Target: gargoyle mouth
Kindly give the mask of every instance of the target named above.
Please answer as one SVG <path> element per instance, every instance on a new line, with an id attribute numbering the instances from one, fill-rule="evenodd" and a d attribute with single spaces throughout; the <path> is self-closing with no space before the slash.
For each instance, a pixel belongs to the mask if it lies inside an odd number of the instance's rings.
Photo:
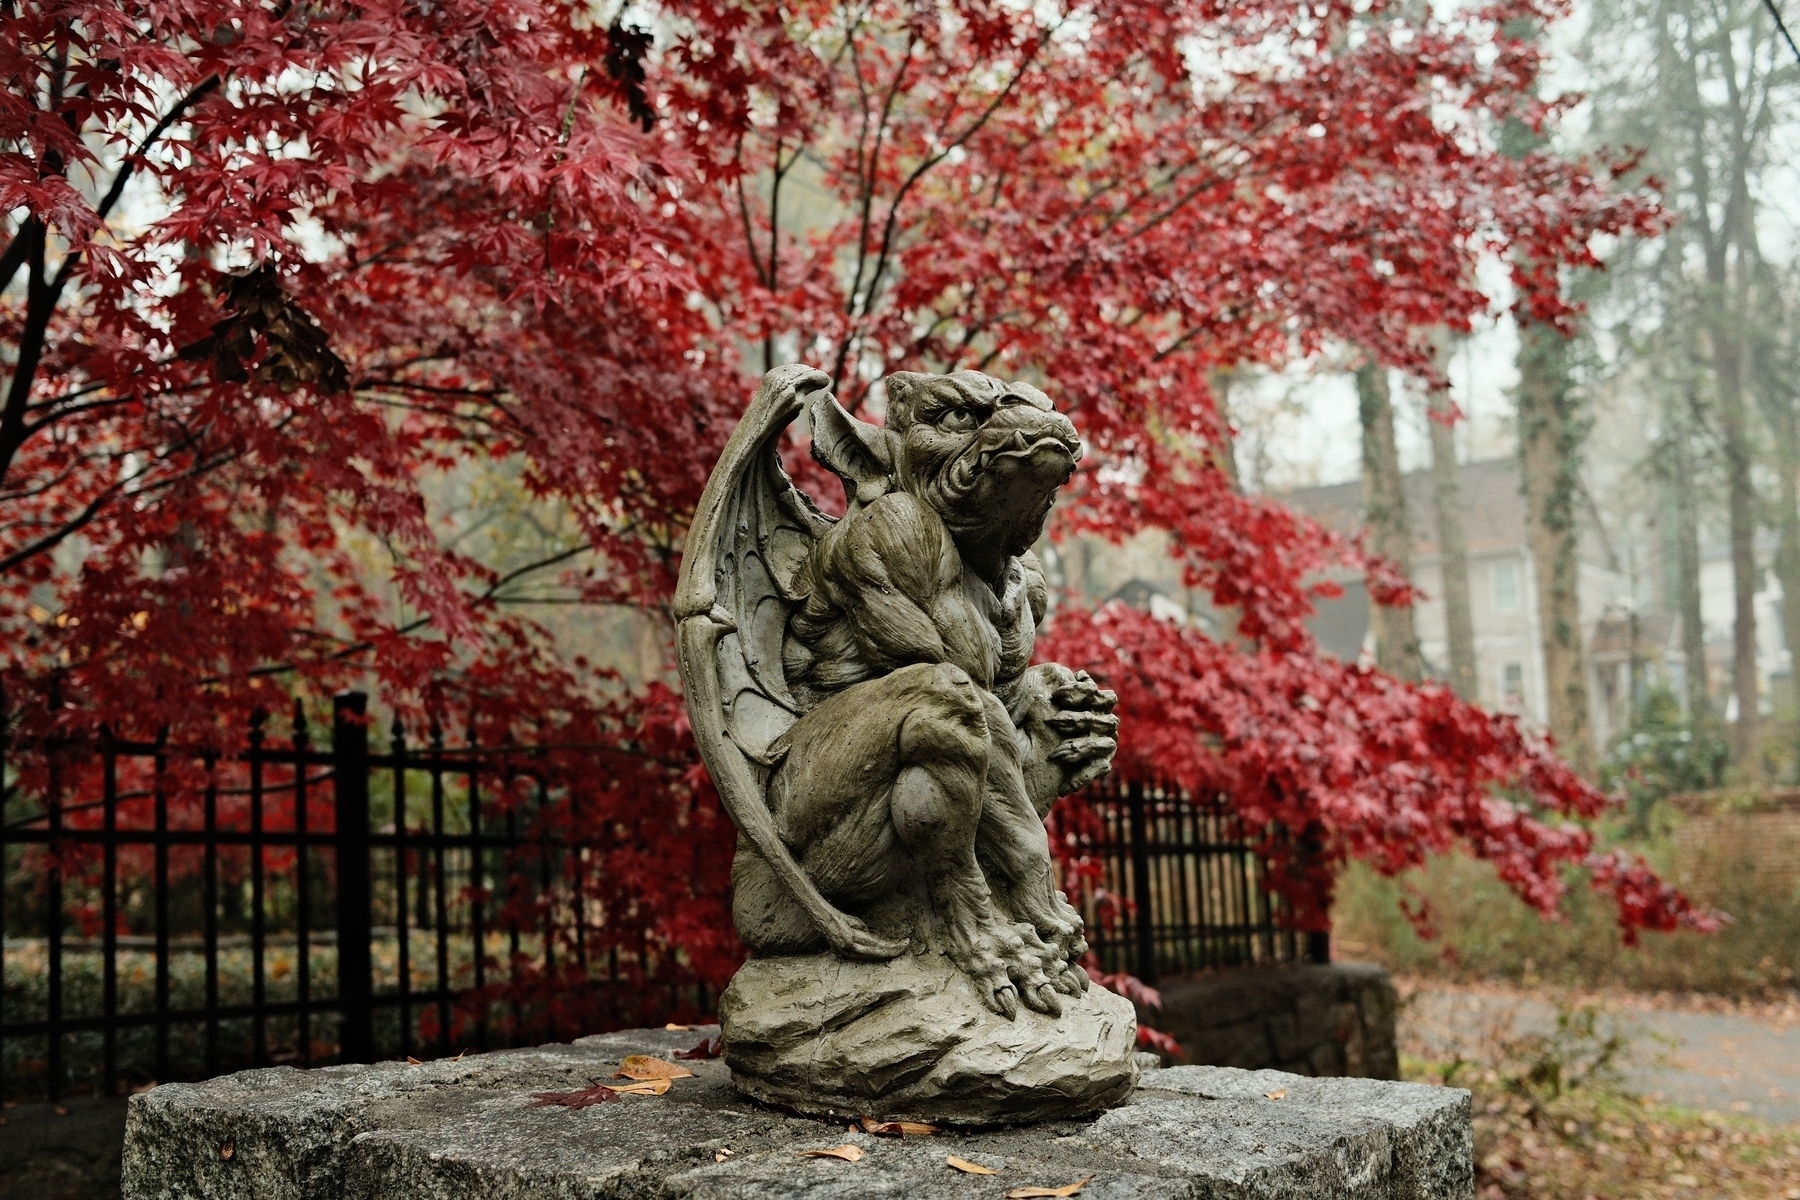
<path id="1" fill-rule="evenodd" d="M 1007 442 L 983 448 L 975 446 L 957 458 L 948 471 L 948 483 L 955 492 L 965 493 L 974 487 L 979 478 L 991 472 L 1022 482 L 1021 475 L 1028 476 L 1048 494 L 1067 482 L 1074 473 L 1078 452 L 1059 436 L 1050 433 L 1031 440 L 1024 430 L 1015 430 Z"/>

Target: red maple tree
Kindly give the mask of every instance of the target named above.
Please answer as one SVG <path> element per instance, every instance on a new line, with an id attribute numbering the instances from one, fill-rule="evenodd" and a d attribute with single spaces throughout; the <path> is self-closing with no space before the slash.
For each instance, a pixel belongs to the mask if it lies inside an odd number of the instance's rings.
<path id="1" fill-rule="evenodd" d="M 525 581 L 553 579 L 586 604 L 630 607 L 664 624 L 685 521 L 760 369 L 795 357 L 821 365 L 854 410 L 888 370 L 973 368 L 1043 379 L 1091 446 L 1059 529 L 1119 536 L 1166 529 L 1190 579 L 1236 616 L 1228 641 L 1117 609 L 1059 616 L 1043 652 L 1092 669 L 1123 695 L 1122 770 L 1225 791 L 1245 817 L 1308 831 L 1320 851 L 1287 885 L 1302 923 L 1322 924 L 1333 870 L 1351 856 L 1394 871 L 1460 841 L 1548 915 L 1556 910 L 1560 865 L 1587 861 L 1629 930 L 1706 923 L 1638 864 L 1595 857 L 1585 825 L 1607 802 L 1512 720 L 1319 654 L 1304 625 L 1325 566 L 1360 564 L 1387 601 L 1409 593 L 1353 545 L 1229 483 L 1208 372 L 1243 363 L 1279 365 L 1339 340 L 1423 373 L 1422 326 L 1464 327 L 1490 303 L 1471 282 L 1484 254 L 1533 265 L 1514 280 L 1538 320 L 1565 313 L 1557 271 L 1595 263 L 1595 237 L 1654 228 L 1653 200 L 1614 183 L 1616 162 L 1498 154 L 1498 122 L 1554 123 L 1560 106 L 1534 97 L 1541 51 L 1529 35 L 1560 14 L 1558 0 L 1505 0 L 1440 19 L 1399 4 L 1074 0 L 1061 4 L 689 0 L 609 25 L 560 0 L 41 2 L 0 12 L 0 200 L 7 216 L 0 326 L 10 377 L 0 413 L 0 611 L 7 696 L 20 721 L 225 745 L 271 699 L 369 680 L 408 720 L 469 712 L 496 741 L 604 744 L 604 772 L 576 771 L 589 833 L 608 842 L 605 901 L 618 937 L 680 949 L 697 976 L 722 980 L 737 954 L 724 907 L 731 832 L 693 759 L 678 695 L 559 658 L 542 628 L 505 602 Z M 523 495 L 566 516 L 567 536 L 531 561 L 498 568 L 465 549 L 430 510 L 428 481 L 474 461 L 512 463 Z"/>

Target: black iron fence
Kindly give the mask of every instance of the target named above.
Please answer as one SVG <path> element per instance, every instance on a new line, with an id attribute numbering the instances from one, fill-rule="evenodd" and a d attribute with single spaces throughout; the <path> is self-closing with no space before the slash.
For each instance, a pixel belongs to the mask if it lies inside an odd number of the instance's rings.
<path id="1" fill-rule="evenodd" d="M 642 1020 L 651 1011 L 684 1021 L 708 1013 L 712 998 L 679 964 L 643 945 L 621 947 L 590 884 L 601 865 L 596 848 L 565 837 L 579 822 L 540 819 L 559 802 L 547 775 L 531 771 L 530 754 L 559 748 L 448 746 L 440 730 L 413 746 L 397 726 L 385 751 L 372 750 L 362 694 L 338 696 L 328 746 L 318 747 L 298 706 L 284 740 L 254 721 L 241 753 L 220 754 L 106 737 L 0 744 L 4 801 L 0 823 L 0 1096 L 124 1091 L 139 1085 L 277 1063 L 306 1066 L 527 1044 Z M 1324 940 L 1287 929 L 1255 846 L 1228 809 L 1164 789 L 1104 784 L 1088 792 L 1081 819 L 1058 828 L 1099 875 L 1081 890 L 1094 951 L 1104 968 L 1151 981 L 1182 970 L 1324 958 Z"/>
<path id="2" fill-rule="evenodd" d="M 541 815 L 558 800 L 517 751 L 446 745 L 441 731 L 414 747 L 397 727 L 386 752 L 372 752 L 362 694 L 338 696 L 328 746 L 315 748 L 305 715 L 297 706 L 285 746 L 253 722 L 243 753 L 222 755 L 102 737 L 7 746 L 0 893 L 0 1096 L 122 1091 L 147 1083 L 279 1063 L 304 1066 L 405 1055 L 448 1054 L 588 1033 L 651 1010 L 691 1020 L 709 1011 L 712 997 L 671 961 L 590 939 L 605 921 L 584 881 L 598 869 L 592 847 L 565 843 Z"/>
<path id="3" fill-rule="evenodd" d="M 1267 839 L 1284 836 L 1277 830 L 1247 830 L 1223 798 L 1199 799 L 1183 791 L 1108 778 L 1084 795 L 1090 819 L 1068 821 L 1068 833 L 1099 868 L 1099 879 L 1084 897 L 1090 945 L 1106 972 L 1127 972 L 1150 984 L 1165 976 L 1210 968 L 1329 960 L 1329 936 L 1297 931 L 1286 922 L 1280 897 L 1264 885 L 1268 867 L 1256 848 Z"/>

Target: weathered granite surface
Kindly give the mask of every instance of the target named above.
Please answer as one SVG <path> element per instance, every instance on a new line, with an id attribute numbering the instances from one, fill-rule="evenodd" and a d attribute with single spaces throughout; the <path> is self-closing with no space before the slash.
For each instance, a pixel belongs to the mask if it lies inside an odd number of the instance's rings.
<path id="1" fill-rule="evenodd" d="M 1252 1070 L 1268 1068 L 1309 1076 L 1351 1076 L 1390 1080 L 1397 1077 L 1396 1019 L 1397 995 L 1387 972 L 1375 964 L 1336 963 L 1246 967 L 1216 970 L 1157 981 L 1163 1004 L 1146 1022 L 1170 1034 L 1181 1044 L 1187 1062 Z"/>
<path id="2" fill-rule="evenodd" d="M 692 1062 L 697 1078 L 678 1080 L 664 1097 L 627 1098 L 584 1109 L 531 1107 L 533 1091 L 575 1089 L 606 1078 L 629 1052 L 668 1055 L 714 1031 L 627 1031 L 560 1045 L 423 1064 L 249 1071 L 199 1084 L 169 1084 L 131 1099 L 124 1158 L 124 1195 L 130 1200 L 324 1200 L 413 1197 L 423 1200 L 470 1200 L 807 1197 L 812 1200 L 999 1196 L 1020 1184 L 1059 1185 L 1089 1176 L 1083 1200 L 1187 1197 L 1196 1200 L 1439 1200 L 1473 1195 L 1468 1093 L 1459 1090 L 1362 1080 L 1313 1080 L 1279 1073 L 1196 1067 L 1146 1071 L 1130 1100 L 1094 1119 L 898 1140 L 849 1131 L 845 1122 L 805 1118 L 761 1107 L 734 1090 L 722 1061 Z M 864 1150 L 860 1162 L 798 1158 L 798 1152 L 849 1143 Z M 999 1169 L 994 1176 L 963 1175 L 946 1166 L 947 1153 Z"/>
<path id="3" fill-rule="evenodd" d="M 905 955 L 887 963 L 857 963 L 822 954 L 809 959 L 751 959 L 739 970 L 719 1002 L 726 1035 L 725 1056 L 738 1088 L 759 1100 L 814 1114 L 846 1116 L 866 1115 L 874 1104 L 889 1118 L 992 1125 L 998 1112 L 1010 1123 L 1086 1116 L 1125 1099 L 1135 1083 L 1135 1009 L 1125 998 L 1097 986 L 1063 1000 L 1058 1018 L 1023 1008 L 1009 1021 L 985 1007 L 966 975 L 941 953 Z"/>

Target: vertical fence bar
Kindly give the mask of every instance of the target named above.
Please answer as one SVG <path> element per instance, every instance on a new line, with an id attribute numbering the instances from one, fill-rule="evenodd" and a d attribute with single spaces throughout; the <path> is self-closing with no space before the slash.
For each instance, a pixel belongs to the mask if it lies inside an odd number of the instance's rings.
<path id="1" fill-rule="evenodd" d="M 443 738 L 441 728 L 434 719 L 431 729 L 430 768 L 432 793 L 433 867 L 436 935 L 437 997 L 440 1054 L 448 1055 L 451 1043 L 451 1025 L 448 904 L 446 890 L 445 801 L 443 785 Z"/>
<path id="2" fill-rule="evenodd" d="M 104 1024 L 102 1032 L 102 1089 L 107 1097 L 118 1092 L 117 1018 L 117 803 L 117 758 L 110 732 L 103 729 L 101 734 L 102 784 L 102 1012 Z"/>
<path id="3" fill-rule="evenodd" d="M 518 918 L 518 903 L 522 898 L 522 876 L 513 869 L 513 863 L 503 860 L 502 868 L 496 877 L 496 882 L 505 881 L 513 894 L 502 897 L 502 911 L 511 910 L 511 915 L 507 918 L 509 955 L 507 975 L 508 984 L 517 985 L 521 953 L 521 934 Z M 506 805 L 506 839 L 509 849 L 503 853 L 509 858 L 515 856 L 519 840 L 517 811 L 509 796 L 516 793 L 516 777 L 508 777 L 502 785 L 502 796 Z M 524 1014 L 520 989 L 511 986 L 514 1036 L 523 1028 Z"/>
<path id="4" fill-rule="evenodd" d="M 1133 899 L 1135 903 L 1137 959 L 1135 974 L 1146 984 L 1154 985 L 1157 979 L 1154 933 L 1154 915 L 1150 892 L 1150 879 L 1148 833 L 1145 808 L 1147 803 L 1144 785 L 1132 782 L 1128 789 Z"/>
<path id="5" fill-rule="evenodd" d="M 391 750 L 393 761 L 393 801 L 395 838 L 394 859 L 397 953 L 399 1039 L 401 1055 L 410 1057 L 413 1049 L 411 1001 L 410 931 L 407 899 L 408 827 L 406 776 L 406 744 L 402 722 L 397 716 L 392 725 Z"/>
<path id="6" fill-rule="evenodd" d="M 218 912 L 218 839 L 216 757 L 209 753 L 203 759 L 207 777 L 203 803 L 203 927 L 205 982 L 205 1011 L 204 1056 L 206 1073 L 209 1077 L 219 1072 Z"/>
<path id="7" fill-rule="evenodd" d="M 372 890 L 370 876 L 368 738 L 364 722 L 368 698 L 363 693 L 349 692 L 335 696 L 332 743 L 336 828 L 336 908 L 340 1061 L 365 1063 L 373 1059 L 371 928 Z"/>
<path id="8" fill-rule="evenodd" d="M 45 812 L 47 826 L 45 900 L 46 913 L 48 1056 L 47 1094 L 53 1102 L 62 1099 L 64 1073 L 62 1020 L 63 1016 L 63 877 L 59 839 L 62 827 L 62 814 L 60 745 L 53 740 L 48 743 L 47 785 Z"/>
<path id="9" fill-rule="evenodd" d="M 537 817 L 540 889 L 539 902 L 543 916 L 542 925 L 542 965 L 547 978 L 553 976 L 555 968 L 554 925 L 555 896 L 551 865 L 551 823 L 548 816 L 550 802 L 547 780 L 541 776 L 537 781 Z"/>
<path id="10" fill-rule="evenodd" d="M 308 752 L 310 744 L 308 727 L 302 703 L 296 698 L 293 710 L 293 730 L 291 744 L 294 752 L 293 805 L 293 828 L 295 833 L 296 911 L 296 933 L 297 1049 L 303 1068 L 312 1066 L 311 943 L 311 881 L 307 781 Z"/>
<path id="11" fill-rule="evenodd" d="M 485 948 L 486 944 L 483 845 L 479 782 L 474 752 L 477 744 L 476 718 L 471 712 L 467 738 L 470 756 L 467 770 L 470 856 L 470 924 L 473 943 L 473 980 L 477 1006 L 477 1045 L 482 1052 L 489 1049 L 489 1008 L 486 996 Z"/>
<path id="12" fill-rule="evenodd" d="M 1299 867 L 1303 871 L 1323 853 L 1324 833 L 1323 827 L 1315 823 L 1307 827 L 1302 833 L 1299 846 Z M 1327 964 L 1331 961 L 1330 948 L 1330 934 L 1328 930 L 1306 930 L 1304 940 L 1304 961 L 1314 964 Z"/>
<path id="13" fill-rule="evenodd" d="M 247 765 L 249 774 L 250 809 L 249 863 L 251 886 L 252 1041 L 252 1061 L 255 1066 L 265 1066 L 269 1063 L 266 1004 L 265 945 L 266 935 L 264 794 L 263 779 L 265 713 L 259 709 L 251 714 L 248 737 Z"/>
<path id="14" fill-rule="evenodd" d="M 4 984 L 5 973 L 6 889 L 4 884 L 7 873 L 7 795 L 5 769 L 12 746 L 11 718 L 5 702 L 5 687 L 0 683 L 0 985 Z M 5 987 L 0 986 L 0 1103 L 6 1099 L 5 1042 Z"/>
<path id="15" fill-rule="evenodd" d="M 165 733 L 159 735 L 153 764 L 154 846 L 154 913 L 155 961 L 154 1005 L 155 1023 L 155 1071 L 157 1082 L 168 1081 L 171 1073 L 169 1012 L 170 1008 L 169 893 L 169 815 L 165 771 L 166 766 Z"/>

